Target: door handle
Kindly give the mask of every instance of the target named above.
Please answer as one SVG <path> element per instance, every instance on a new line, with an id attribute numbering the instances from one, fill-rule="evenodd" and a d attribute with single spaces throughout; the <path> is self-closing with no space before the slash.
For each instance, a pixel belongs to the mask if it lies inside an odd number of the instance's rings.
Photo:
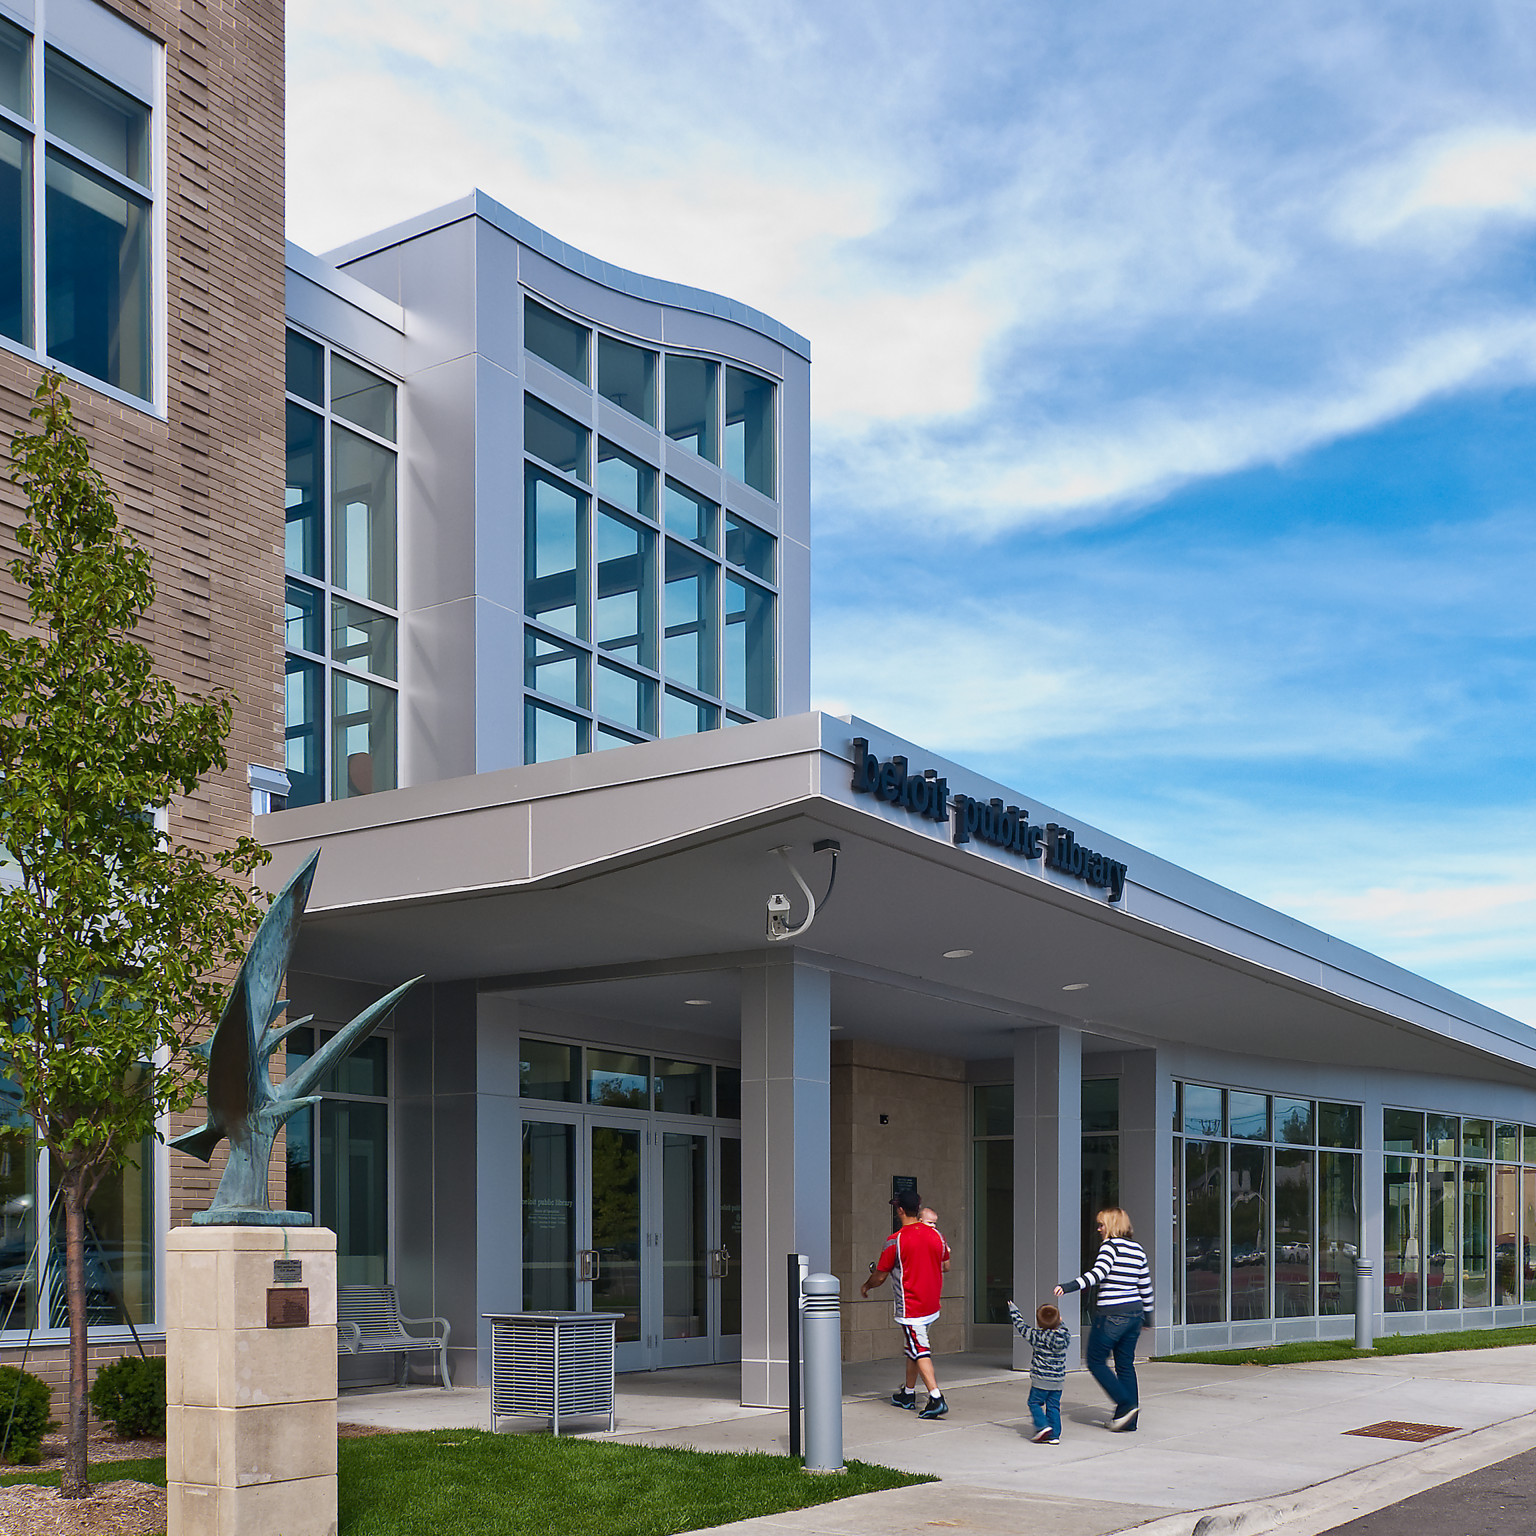
<path id="1" fill-rule="evenodd" d="M 576 1279 L 581 1282 L 595 1282 L 600 1276 L 600 1262 L 599 1251 L 594 1249 L 577 1251 L 577 1270 Z"/>
<path id="2" fill-rule="evenodd" d="M 708 1279 L 722 1279 L 728 1276 L 731 1257 L 729 1250 L 722 1248 L 710 1251 Z"/>

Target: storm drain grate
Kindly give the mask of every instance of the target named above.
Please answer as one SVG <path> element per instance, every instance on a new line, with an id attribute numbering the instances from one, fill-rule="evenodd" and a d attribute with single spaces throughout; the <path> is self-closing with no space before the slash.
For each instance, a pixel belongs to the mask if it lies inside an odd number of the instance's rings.
<path id="1" fill-rule="evenodd" d="M 1457 1431 L 1458 1426 L 1445 1426 L 1398 1421 L 1383 1421 L 1344 1432 L 1351 1435 L 1412 1442 L 1424 1442 Z"/>

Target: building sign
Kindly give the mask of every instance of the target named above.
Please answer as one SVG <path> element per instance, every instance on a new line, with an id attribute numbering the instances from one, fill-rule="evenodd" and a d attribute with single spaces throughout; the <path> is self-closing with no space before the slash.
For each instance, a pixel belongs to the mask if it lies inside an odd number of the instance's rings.
<path id="1" fill-rule="evenodd" d="M 898 755 L 883 763 L 870 752 L 867 739 L 855 737 L 852 789 L 900 806 L 912 814 L 950 826 L 953 843 L 983 842 L 1031 861 L 1042 857 L 1044 864 L 1108 892 L 1108 902 L 1119 902 L 1124 894 L 1127 865 L 1079 844 L 1073 830 L 1055 823 L 1031 824 L 1028 809 L 1004 804 L 1001 799 L 982 800 L 963 794 L 950 795 L 946 780 L 931 769 L 911 773 L 906 758 Z"/>

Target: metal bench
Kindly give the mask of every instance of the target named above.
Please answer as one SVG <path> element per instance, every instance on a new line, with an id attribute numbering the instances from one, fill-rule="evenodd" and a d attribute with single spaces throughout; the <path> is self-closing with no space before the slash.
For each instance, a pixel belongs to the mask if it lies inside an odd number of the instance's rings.
<path id="1" fill-rule="evenodd" d="M 376 1286 L 342 1286 L 337 1291 L 338 1352 L 344 1354 L 401 1353 L 400 1382 L 404 1384 L 408 1367 L 408 1354 L 413 1351 L 432 1350 L 438 1352 L 441 1384 L 446 1391 L 451 1389 L 448 1362 L 448 1344 L 450 1325 L 441 1317 L 421 1318 L 404 1317 L 400 1314 L 396 1289 L 390 1285 Z M 441 1328 L 441 1337 L 423 1337 L 406 1332 L 406 1325 L 435 1325 Z"/>

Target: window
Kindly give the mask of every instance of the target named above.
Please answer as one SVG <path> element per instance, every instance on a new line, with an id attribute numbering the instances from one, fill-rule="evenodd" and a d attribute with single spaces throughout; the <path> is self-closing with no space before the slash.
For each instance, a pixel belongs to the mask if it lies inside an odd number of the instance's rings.
<path id="1" fill-rule="evenodd" d="M 656 353 L 603 335 L 599 339 L 598 362 L 599 394 L 649 425 L 656 425 Z"/>
<path id="2" fill-rule="evenodd" d="M 724 466 L 728 473 L 766 496 L 774 496 L 774 385 L 767 380 L 734 367 L 726 367 Z"/>
<path id="3" fill-rule="evenodd" d="M 587 328 L 572 321 L 530 298 L 524 298 L 524 346 L 527 351 L 585 385 L 590 382 L 588 363 L 590 333 Z"/>
<path id="4" fill-rule="evenodd" d="M 35 348 L 39 357 L 139 401 L 154 396 L 154 262 L 159 259 L 151 245 L 156 188 L 151 107 L 160 58 L 158 46 L 105 10 L 93 7 L 92 24 L 107 30 L 119 54 L 121 77 L 113 82 L 86 68 L 60 48 L 0 19 L 0 333 L 22 347 Z M 41 192 L 41 228 L 32 215 Z"/>
<path id="5" fill-rule="evenodd" d="M 1175 1317 L 1187 1325 L 1350 1314 L 1354 1307 L 1354 1262 L 1360 1240 L 1361 1112 L 1359 1107 L 1186 1082 L 1175 1085 Z"/>
<path id="6" fill-rule="evenodd" d="M 287 804 L 297 806 L 391 789 L 398 783 L 398 614 L 397 483 L 398 387 L 386 378 L 295 330 L 286 337 L 287 406 L 286 565 L 286 766 L 292 787 Z"/>
<path id="7" fill-rule="evenodd" d="M 666 358 L 665 375 L 665 430 L 668 437 L 710 462 L 719 462 L 716 430 L 718 365 L 703 359 L 669 354 Z"/>
<path id="8" fill-rule="evenodd" d="M 1013 1162 L 1014 1096 L 1012 1083 L 977 1085 L 972 1088 L 973 1198 L 975 1240 L 973 1250 L 973 1321 L 980 1323 L 1007 1323 L 1006 1303 L 1012 1293 L 1013 1263 Z"/>

